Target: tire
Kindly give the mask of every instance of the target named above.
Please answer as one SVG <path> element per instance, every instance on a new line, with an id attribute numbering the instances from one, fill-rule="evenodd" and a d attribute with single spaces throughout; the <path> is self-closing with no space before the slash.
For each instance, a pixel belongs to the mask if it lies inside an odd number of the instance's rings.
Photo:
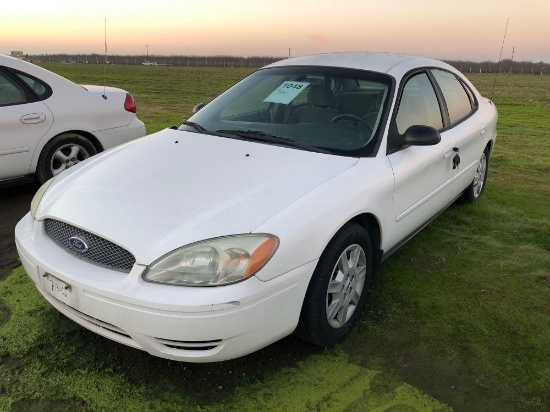
<path id="1" fill-rule="evenodd" d="M 468 203 L 473 203 L 477 201 L 482 195 L 485 189 L 488 172 L 489 162 L 489 147 L 487 146 L 483 152 L 478 162 L 476 170 L 474 179 L 464 192 L 462 196 L 462 200 Z"/>
<path id="2" fill-rule="evenodd" d="M 43 149 L 39 158 L 36 170 L 36 175 L 41 185 L 52 177 L 88 158 L 96 154 L 97 150 L 93 144 L 83 136 L 75 133 L 64 133 L 55 137 L 47 143 Z"/>
<path id="3" fill-rule="evenodd" d="M 348 223 L 334 236 L 325 249 L 320 258 L 307 290 L 303 305 L 299 323 L 296 333 L 302 339 L 322 347 L 330 347 L 342 340 L 351 330 L 361 315 L 373 271 L 373 256 L 370 238 L 366 230 L 361 226 L 355 223 Z"/>

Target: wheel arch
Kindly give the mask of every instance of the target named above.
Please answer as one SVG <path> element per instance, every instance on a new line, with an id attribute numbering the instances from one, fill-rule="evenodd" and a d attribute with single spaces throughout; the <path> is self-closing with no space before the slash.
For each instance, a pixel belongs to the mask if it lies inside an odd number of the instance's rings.
<path id="1" fill-rule="evenodd" d="M 30 174 L 35 174 L 38 162 L 41 155 L 48 143 L 52 140 L 63 134 L 70 133 L 77 134 L 87 139 L 96 149 L 98 153 L 104 151 L 104 147 L 96 136 L 89 132 L 76 129 L 74 130 L 67 130 L 59 132 L 52 136 L 51 137 L 43 138 L 37 146 L 35 150 L 29 171 Z"/>
<path id="2" fill-rule="evenodd" d="M 312 277 L 309 282 L 301 307 L 298 324 L 294 333 L 303 340 L 322 347 L 330 347 L 345 337 L 352 329 L 361 313 L 367 293 L 371 277 L 380 264 L 382 252 L 380 248 L 381 242 L 381 227 L 376 216 L 370 213 L 362 213 L 350 219 L 339 228 L 330 240 L 318 262 Z M 369 241 L 372 254 L 372 265 L 369 272 L 367 268 L 368 277 L 362 292 L 361 301 L 357 303 L 357 308 L 351 318 L 338 329 L 339 333 L 328 333 L 323 325 L 328 324 L 323 311 L 318 310 L 319 302 L 327 300 L 319 298 L 319 292 L 327 293 L 327 274 L 326 269 L 334 266 L 327 266 L 327 262 L 333 262 L 334 252 L 340 250 L 341 243 L 353 230 L 357 231 L 358 227 L 365 230 L 368 235 L 367 240 Z M 329 270 L 329 278 L 334 271 Z M 328 258 L 324 257 L 328 249 Z"/>
<path id="3" fill-rule="evenodd" d="M 102 145 L 95 135 L 92 134 L 92 133 L 80 130 L 66 130 L 68 131 L 61 132 L 52 137 L 49 141 L 53 139 L 62 134 L 68 133 L 72 133 L 80 135 L 88 140 L 93 144 L 96 149 L 98 153 L 103 151 L 104 149 Z"/>
<path id="4" fill-rule="evenodd" d="M 371 241 L 373 256 L 373 273 L 376 273 L 380 265 L 383 252 L 381 248 L 382 234 L 380 222 L 376 216 L 370 213 L 363 213 L 352 218 L 349 222 L 353 222 L 359 224 L 366 230 L 369 235 Z"/>
<path id="5" fill-rule="evenodd" d="M 76 129 L 74 130 L 70 130 L 62 131 L 46 139 L 42 139 L 39 144 L 36 148 L 33 157 L 29 171 L 30 174 L 36 174 L 38 162 L 42 153 L 49 142 L 63 134 L 70 133 L 77 134 L 87 139 L 96 149 L 98 153 L 104 151 L 104 148 L 96 136 L 89 132 Z"/>
<path id="6" fill-rule="evenodd" d="M 485 147 L 488 149 L 489 156 L 490 154 L 491 156 L 492 152 L 494 146 L 494 142 L 491 138 L 487 143 Z"/>

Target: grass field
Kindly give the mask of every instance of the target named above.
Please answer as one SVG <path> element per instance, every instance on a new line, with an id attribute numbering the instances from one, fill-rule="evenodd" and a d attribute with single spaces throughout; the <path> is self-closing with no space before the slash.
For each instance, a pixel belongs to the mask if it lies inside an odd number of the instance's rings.
<path id="1" fill-rule="evenodd" d="M 550 411 L 550 118 L 550 76 L 504 75 L 498 77 L 493 99 L 499 110 L 498 138 L 491 161 L 488 184 L 483 199 L 472 205 L 455 204 L 385 263 L 373 281 L 367 307 L 358 327 L 344 342 L 329 350 L 320 350 L 291 337 L 244 358 L 216 364 L 197 365 L 165 361 L 101 338 L 59 315 L 39 295 L 20 266 L 0 282 L 0 410 L 29 411 L 99 411 L 108 410 L 217 411 L 300 410 L 392 411 Z M 107 85 L 128 89 L 136 99 L 139 115 L 150 133 L 184 121 L 196 103 L 208 101 L 251 71 L 239 69 L 110 66 L 107 70 Z M 52 65 L 46 67 L 81 84 L 103 84 L 102 66 Z M 478 74 L 468 76 L 485 96 L 491 96 L 494 75 Z"/>

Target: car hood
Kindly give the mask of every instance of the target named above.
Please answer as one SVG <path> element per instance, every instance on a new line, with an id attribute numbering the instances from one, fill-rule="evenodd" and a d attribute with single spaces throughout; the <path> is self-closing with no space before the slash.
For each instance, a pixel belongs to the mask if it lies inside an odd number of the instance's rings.
<path id="1" fill-rule="evenodd" d="M 355 164 L 357 159 L 195 133 L 167 129 L 158 133 L 119 147 L 82 163 L 60 175 L 44 195 L 37 212 L 37 219 L 53 218 L 67 222 L 103 237 L 129 250 L 141 264 L 148 264 L 172 250 L 196 241 L 233 234 L 249 233 L 293 202 Z"/>

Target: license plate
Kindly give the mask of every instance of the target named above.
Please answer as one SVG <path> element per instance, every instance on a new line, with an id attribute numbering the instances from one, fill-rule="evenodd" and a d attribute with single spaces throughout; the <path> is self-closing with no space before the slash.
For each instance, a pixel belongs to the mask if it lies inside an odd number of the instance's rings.
<path id="1" fill-rule="evenodd" d="M 70 306 L 74 306 L 75 294 L 72 290 L 72 286 L 63 281 L 48 273 L 44 273 L 42 276 L 42 285 L 44 290 L 53 297 Z"/>

